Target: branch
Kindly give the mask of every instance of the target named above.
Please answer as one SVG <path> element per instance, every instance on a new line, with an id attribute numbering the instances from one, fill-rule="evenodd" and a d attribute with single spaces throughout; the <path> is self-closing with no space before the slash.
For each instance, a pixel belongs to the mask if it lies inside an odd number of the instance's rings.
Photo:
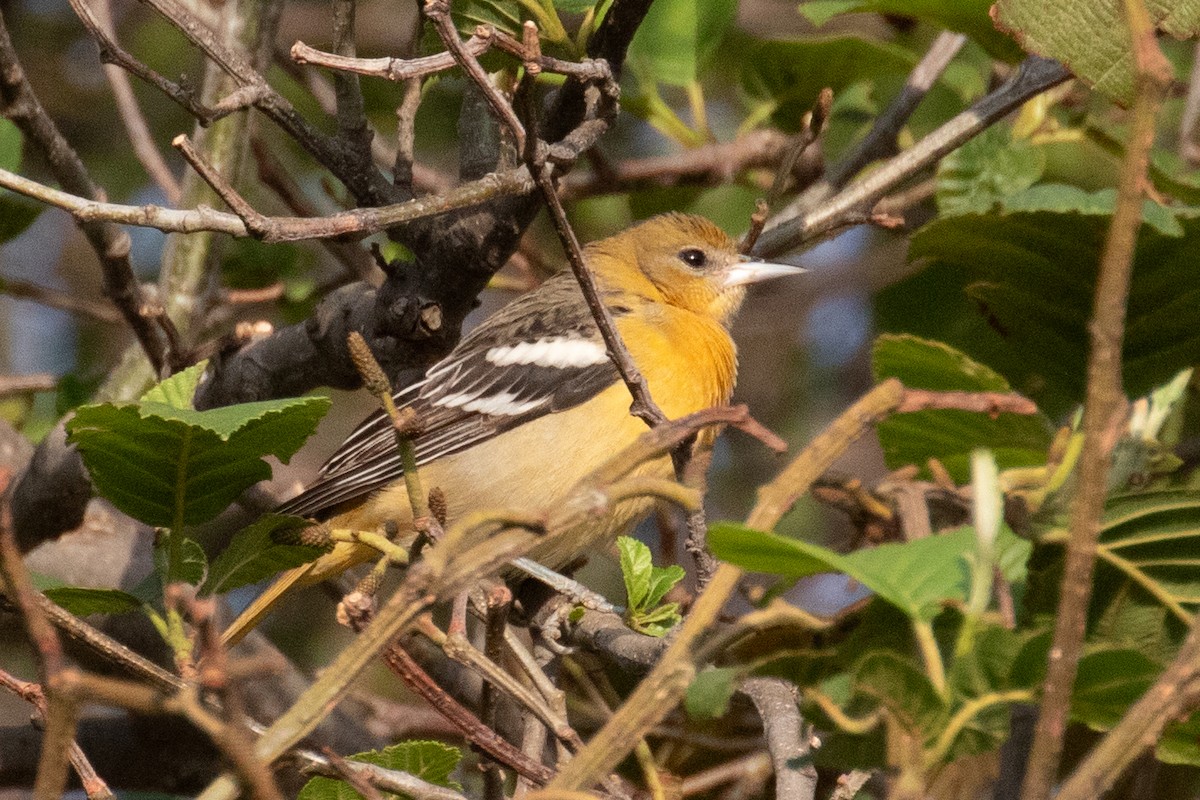
<path id="1" fill-rule="evenodd" d="M 805 191 L 796 201 L 797 205 L 810 210 L 844 186 L 867 165 L 879 159 L 894 156 L 897 152 L 897 135 L 966 41 L 965 35 L 944 31 L 933 41 L 926 53 L 910 74 L 902 90 L 878 117 L 869 133 L 838 163 L 831 168 L 822 180 Z"/>
<path id="2" fill-rule="evenodd" d="M 395 226 L 477 205 L 501 196 L 525 194 L 532 190 L 534 184 L 524 167 L 507 171 L 494 173 L 451 190 L 444 195 L 427 197 L 383 206 L 356 209 L 316 218 L 258 216 L 263 232 L 258 237 L 269 243 L 374 234 Z M 208 231 L 243 237 L 256 235 L 238 215 L 205 208 L 190 210 L 168 209 L 151 204 L 134 206 L 98 201 L 52 188 L 0 168 L 0 186 L 65 210 L 83 224 L 113 222 L 151 228 L 170 233 L 193 233 Z"/>
<path id="3" fill-rule="evenodd" d="M 765 231 L 758 241 L 755 251 L 760 256 L 773 257 L 792 250 L 843 226 L 846 220 L 861 217 L 872 205 L 897 186 L 966 142 L 1030 98 L 1068 79 L 1071 73 L 1055 61 L 1030 55 L 1006 83 L 899 155 L 813 209 L 807 211 L 798 197 L 774 218 L 774 226 Z"/>
<path id="4" fill-rule="evenodd" d="M 1066 559 L 1042 699 L 1022 795 L 1025 800 L 1047 800 L 1052 793 L 1059 766 L 1073 686 L 1085 636 L 1096 550 L 1112 452 L 1124 424 L 1127 402 L 1122 386 L 1122 345 L 1131 271 L 1142 215 L 1142 199 L 1146 189 L 1149 152 L 1153 145 L 1156 117 L 1172 79 L 1172 70 L 1156 43 L 1154 26 L 1141 0 L 1125 0 L 1126 13 L 1132 33 L 1138 92 L 1131 114 L 1131 132 L 1121 170 L 1116 204 L 1100 264 L 1089 331 L 1091 340 L 1082 426 L 1084 437 L 1075 492 L 1071 504 Z"/>
<path id="5" fill-rule="evenodd" d="M 135 154 L 151 178 L 158 186 L 170 204 L 177 206 L 182 198 L 182 189 L 179 182 L 169 168 L 155 144 L 147 123 L 134 95 L 128 73 L 119 67 L 111 64 L 104 64 L 103 71 L 112 91 L 121 119 Z M 95 11 L 99 24 L 108 36 L 114 36 L 110 0 L 95 0 Z"/>
<path id="6" fill-rule="evenodd" d="M 51 307 L 86 316 L 96 321 L 108 324 L 119 323 L 122 319 L 122 315 L 111 303 L 93 301 L 51 288 L 11 278 L 0 277 L 0 293 L 19 299 L 27 300 Z"/>
<path id="7" fill-rule="evenodd" d="M 12 44 L 3 15 L 0 12 L 0 111 L 20 128 L 25 137 L 42 151 L 56 180 L 69 192 L 96 201 L 102 201 L 105 195 L 102 189 L 94 183 L 76 152 L 62 135 L 35 95 Z M 129 260 L 130 242 L 128 234 L 109 222 L 81 222 L 80 227 L 100 260 L 105 294 L 116 306 L 135 335 L 156 373 L 161 374 L 172 358 L 168 341 L 156 323 L 154 315 L 147 312 L 149 301 L 144 297 Z"/>
<path id="8" fill-rule="evenodd" d="M 813 800 L 818 777 L 811 756 L 811 735 L 805 728 L 804 722 L 799 713 L 794 687 L 780 678 L 751 678 L 742 683 L 741 689 L 753 702 L 761 717 L 776 779 L 776 797 L 782 800 Z"/>

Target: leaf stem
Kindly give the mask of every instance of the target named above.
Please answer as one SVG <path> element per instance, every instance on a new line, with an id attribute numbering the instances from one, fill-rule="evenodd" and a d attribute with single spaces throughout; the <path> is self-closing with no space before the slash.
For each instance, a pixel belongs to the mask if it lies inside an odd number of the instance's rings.
<path id="1" fill-rule="evenodd" d="M 920 654 L 928 677 L 939 695 L 946 697 L 947 690 L 945 666 L 931 623 L 925 620 L 912 619 L 912 627 Z"/>

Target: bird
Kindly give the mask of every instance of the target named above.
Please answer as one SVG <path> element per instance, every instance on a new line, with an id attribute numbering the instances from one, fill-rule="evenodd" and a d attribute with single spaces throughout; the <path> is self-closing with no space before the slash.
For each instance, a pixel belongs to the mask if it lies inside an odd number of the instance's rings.
<path id="1" fill-rule="evenodd" d="M 422 486 L 441 489 L 448 525 L 472 511 L 503 508 L 548 509 L 564 498 L 575 484 L 647 430 L 645 423 L 630 414 L 631 394 L 611 358 L 574 275 L 566 269 L 504 307 L 473 330 L 419 382 L 394 394 L 396 407 L 413 411 L 420 427 L 412 439 Z M 669 213 L 649 219 L 583 248 L 583 256 L 616 328 L 660 409 L 671 419 L 729 402 L 736 382 L 737 350 L 729 329 L 750 284 L 805 271 L 792 265 L 768 263 L 740 254 L 734 241 L 712 221 L 693 214 Z M 322 467 L 314 483 L 276 510 L 324 522 L 334 529 L 412 531 L 412 516 L 391 418 L 379 410 L 361 423 Z M 255 626 L 289 589 L 321 582 L 380 554 L 362 543 L 342 542 L 316 560 L 281 574 L 224 632 L 223 641 L 230 646 Z M 620 502 L 586 537 L 533 550 L 529 557 L 554 570 L 608 543 L 649 510 L 652 500 L 633 499 Z M 651 465 L 652 474 L 673 475 L 669 457 Z"/>

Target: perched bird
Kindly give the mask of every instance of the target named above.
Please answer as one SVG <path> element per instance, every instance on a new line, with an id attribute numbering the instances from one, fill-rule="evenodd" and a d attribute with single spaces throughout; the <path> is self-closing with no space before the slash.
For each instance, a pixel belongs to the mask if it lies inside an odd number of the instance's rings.
<path id="1" fill-rule="evenodd" d="M 610 357 L 572 273 L 552 277 L 483 322 L 420 382 L 394 395 L 398 407 L 412 407 L 420 424 L 413 442 L 424 488 L 441 487 L 450 524 L 468 512 L 493 508 L 551 509 L 576 483 L 646 431 L 645 423 L 629 414 L 631 396 Z M 656 217 L 586 247 L 583 254 L 624 342 L 661 410 L 671 419 L 730 401 L 736 377 L 738 355 L 728 329 L 750 283 L 801 272 L 797 267 L 766 263 L 740 255 L 732 239 L 703 217 L 675 213 Z M 279 511 L 328 521 L 332 528 L 375 531 L 390 522 L 411 530 L 412 517 L 390 420 L 379 411 L 361 424 L 326 463 L 316 481 Z M 379 555 L 366 545 L 343 542 L 315 561 L 282 574 L 224 633 L 226 643 L 235 642 L 260 620 L 289 587 L 311 585 Z M 606 543 L 649 509 L 650 500 L 623 500 L 587 539 L 543 546 L 529 557 L 555 569 Z M 665 477 L 673 473 L 666 457 L 650 468 Z"/>

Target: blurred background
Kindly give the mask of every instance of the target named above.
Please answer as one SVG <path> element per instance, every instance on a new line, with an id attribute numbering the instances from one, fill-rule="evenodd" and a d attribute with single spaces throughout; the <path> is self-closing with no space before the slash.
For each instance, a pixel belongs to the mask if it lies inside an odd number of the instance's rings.
<path id="1" fill-rule="evenodd" d="M 763 119 L 794 133 L 821 86 L 835 88 L 834 111 L 822 146 L 832 161 L 863 133 L 938 31 L 881 14 L 844 14 L 817 31 L 790 0 L 744 0 L 703 76 L 701 103 L 685 87 L 641 85 L 635 63 L 622 80 L 626 109 L 598 147 L 608 161 L 672 154 L 705 141 L 730 141 Z M 878 331 L 896 329 L 898 321 L 942 313 L 908 295 L 880 303 L 880 296 L 919 268 L 907 259 L 907 235 L 933 212 L 929 197 L 906 210 L 904 224 L 895 230 L 858 226 L 786 260 L 807 267 L 809 275 L 754 288 L 735 327 L 741 362 L 736 399 L 796 450 L 872 383 L 870 345 Z M 66 213 L 45 209 L 21 234 L 0 245 L 0 375 L 45 375 L 49 389 L 0 399 L 0 416 L 36 443 L 70 407 L 86 401 L 132 341 L 103 300 L 95 255 Z M 100 185 L 117 202 L 169 204 L 131 151 L 94 44 L 64 0 L 0 0 L 0 6 L 35 90 Z M 214 335 L 243 320 L 287 324 L 305 319 L 323 292 L 346 277 L 323 248 L 309 243 L 268 246 L 246 239 L 221 246 L 221 287 L 239 298 L 232 315 L 211 322 Z M 717 188 L 686 187 L 594 196 L 572 202 L 569 211 L 583 241 L 601 238 L 655 213 L 682 209 L 708 215 L 733 235 L 744 233 L 755 202 L 770 187 L 770 174 L 749 173 Z M 708 499 L 709 520 L 743 518 L 754 501 L 754 488 L 772 475 L 782 461 L 752 439 L 730 432 L 716 447 Z M 976 43 L 969 41 L 901 135 L 908 144 L 950 117 L 1004 76 L 1007 68 Z M 201 74 L 201 58 L 173 28 L 142 5 L 122 0 L 112 6 L 119 41 L 146 63 L 170 76 Z M 417 162 L 450 178 L 456 173 L 456 127 L 464 82 L 453 75 L 428 81 L 415 123 Z M 302 666 L 316 668 L 349 635 L 333 625 L 329 600 L 312 589 L 273 617 L 266 629 Z M 745 53 L 761 51 L 764 42 L 820 40 L 850 49 L 804 75 L 775 76 L 797 88 L 765 111 L 754 90 L 765 71 L 747 76 Z M 531 228 L 517 257 L 497 276 L 468 328 L 565 263 L 544 214 Z M 361 394 L 336 392 L 334 409 L 301 454 L 276 474 L 280 493 L 302 484 L 374 404 Z M 358 55 L 368 57 L 411 53 L 416 6 L 410 2 L 363 0 L 358 5 Z M 273 146 L 274 154 L 319 208 L 344 206 L 345 192 L 260 118 L 255 135 Z M 133 88 L 159 149 L 177 177 L 186 167 L 167 143 L 194 126 L 186 113 L 152 88 L 135 81 Z M 325 3 L 296 0 L 286 5 L 276 45 L 282 54 L 297 40 L 328 49 L 331 12 Z M 1056 159 L 1053 141 L 1042 145 L 1058 173 L 1095 187 L 1110 184 L 1116 160 L 1098 147 L 1075 147 L 1069 159 Z M 782 532 L 837 546 L 849 534 L 841 519 L 810 504 L 788 517 Z M 363 79 L 368 111 L 385 145 L 392 148 L 402 88 L 384 81 Z M 803 582 L 794 595 L 812 610 L 829 611 L 855 592 L 844 577 Z M 131 229 L 134 265 L 143 281 L 155 282 L 166 237 L 151 229 Z M 837 468 L 871 483 L 887 473 L 878 443 L 870 436 L 859 443 Z M 284 68 L 286 54 L 268 76 L 307 117 L 328 121 L 302 86 L 306 73 Z M 19 631 L 0 617 L 0 668 L 32 674 Z M 621 583 L 610 553 L 601 553 L 583 574 L 584 580 L 619 599 Z M 243 193 L 263 213 L 286 213 L 279 200 L 251 176 Z M 0 724 L 22 721 L 29 713 L 22 703 L 0 693 Z M 48 181 L 45 166 L 36 153 L 24 153 L 20 174 Z M 35 570 L 54 568 L 53 547 L 30 558 Z M 657 523 L 650 520 L 638 533 L 661 550 Z M 666 126 L 653 104 L 665 105 L 684 128 Z M 328 629 L 328 637 L 312 636 L 315 625 Z"/>

